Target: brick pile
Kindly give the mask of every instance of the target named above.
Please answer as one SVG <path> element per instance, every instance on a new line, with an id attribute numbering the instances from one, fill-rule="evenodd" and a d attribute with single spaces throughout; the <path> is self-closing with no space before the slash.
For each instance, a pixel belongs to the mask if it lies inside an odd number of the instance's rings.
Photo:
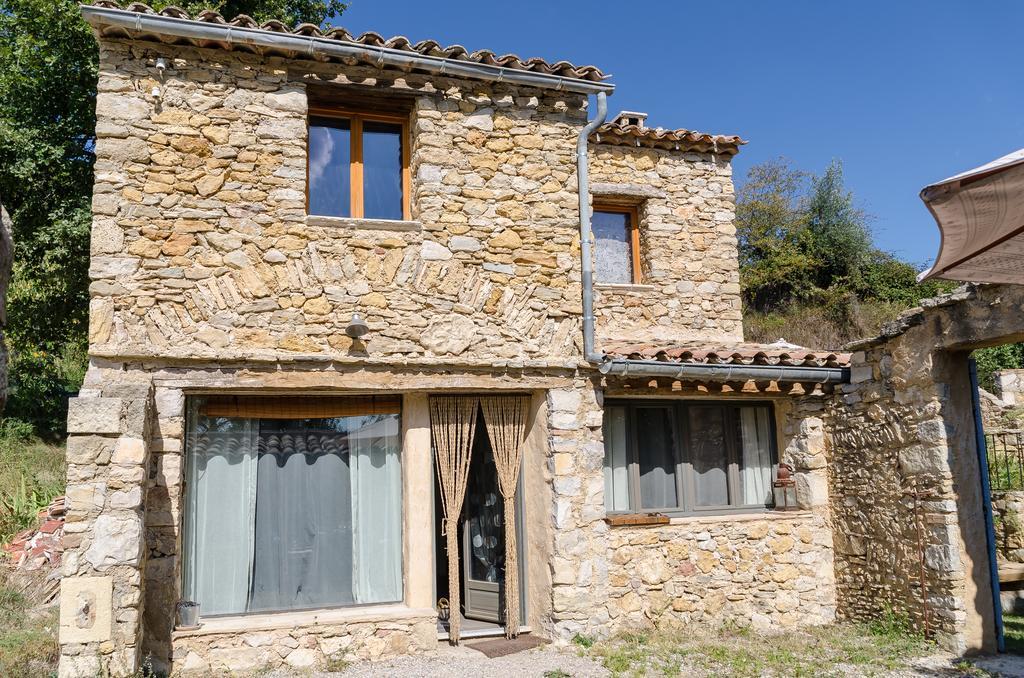
<path id="1" fill-rule="evenodd" d="M 63 496 L 54 499 L 46 508 L 39 511 L 39 518 L 42 522 L 38 527 L 20 532 L 8 543 L 4 544 L 0 548 L 8 556 L 9 562 L 16 569 L 31 571 L 47 568 L 55 568 L 60 565 L 63 547 L 65 501 Z"/>

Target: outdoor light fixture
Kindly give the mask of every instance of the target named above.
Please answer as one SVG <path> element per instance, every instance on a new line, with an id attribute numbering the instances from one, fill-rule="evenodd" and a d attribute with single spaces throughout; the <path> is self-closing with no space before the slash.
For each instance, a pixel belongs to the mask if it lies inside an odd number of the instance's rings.
<path id="1" fill-rule="evenodd" d="M 349 323 L 345 329 L 345 334 L 354 339 L 361 338 L 369 332 L 368 326 L 358 313 L 354 313 Z"/>
<path id="2" fill-rule="evenodd" d="M 796 488 L 796 483 L 793 477 L 793 469 L 789 464 L 783 463 L 778 464 L 777 477 L 773 484 L 773 492 L 775 507 L 778 510 L 795 510 L 799 508 L 797 503 Z"/>

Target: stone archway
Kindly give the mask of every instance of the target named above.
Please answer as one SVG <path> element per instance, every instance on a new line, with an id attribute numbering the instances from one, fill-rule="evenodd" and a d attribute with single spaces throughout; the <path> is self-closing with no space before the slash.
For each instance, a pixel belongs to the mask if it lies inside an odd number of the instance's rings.
<path id="1" fill-rule="evenodd" d="M 929 300 L 885 326 L 880 336 L 853 344 L 851 380 L 832 401 L 827 418 L 832 506 L 835 531 L 838 616 L 849 619 L 873 618 L 891 611 L 907 616 L 919 629 L 926 629 L 941 645 L 958 652 L 995 649 L 995 620 L 968 365 L 970 350 L 1024 340 L 1024 285 L 968 285 L 949 295 Z"/>

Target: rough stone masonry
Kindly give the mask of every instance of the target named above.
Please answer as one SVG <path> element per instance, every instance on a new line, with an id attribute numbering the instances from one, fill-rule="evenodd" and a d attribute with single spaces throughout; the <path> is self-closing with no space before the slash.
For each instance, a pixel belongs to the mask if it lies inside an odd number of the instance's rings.
<path id="1" fill-rule="evenodd" d="M 101 35 L 90 296 L 90 372 L 69 414 L 67 540 L 61 622 L 61 676 L 130 675 L 146 656 L 159 668 L 191 673 L 244 672 L 428 650 L 437 644 L 432 583 L 429 511 L 433 491 L 426 393 L 500 390 L 532 393 L 533 420 L 526 458 L 524 540 L 533 555 L 526 583 L 527 621 L 537 632 L 563 639 L 661 623 L 745 623 L 772 628 L 878 615 L 887 601 L 913 601 L 913 581 L 880 581 L 880 567 L 911 567 L 912 523 L 890 524 L 907 512 L 893 485 L 865 491 L 866 469 L 891 470 L 893 459 L 873 393 L 898 401 L 881 374 L 866 377 L 872 360 L 887 366 L 885 352 L 864 354 L 855 385 L 840 394 L 606 380 L 583 360 L 575 142 L 588 114 L 584 97 L 569 92 L 426 75 L 358 64 L 272 56 Z M 406 559 L 404 600 L 394 608 L 221 620 L 198 630 L 175 629 L 174 604 L 180 595 L 187 399 L 205 393 L 341 394 L 402 393 L 404 494 Z M 641 140 L 627 144 L 592 138 L 590 161 L 594 200 L 633 204 L 641 217 L 642 284 L 597 287 L 598 340 L 673 341 L 718 345 L 742 340 L 731 153 Z M 754 398 L 774 404 L 780 458 L 796 467 L 801 511 L 679 519 L 658 527 L 611 527 L 605 519 L 602 430 L 604 397 Z M 320 219 L 306 214 L 306 117 L 311 105 L 328 105 L 340 97 L 385 105 L 409 117 L 411 221 Z M 928 504 L 928 565 L 944 583 L 933 588 L 942 632 L 959 639 L 963 569 L 956 559 L 949 477 L 927 457 L 917 470 L 942 491 Z M 943 440 L 932 416 L 935 396 L 922 381 L 922 399 L 891 411 L 937 445 Z M 343 331 L 355 310 L 371 327 L 366 341 L 353 342 Z M 894 557 L 870 558 L 872 538 L 893 549 Z"/>

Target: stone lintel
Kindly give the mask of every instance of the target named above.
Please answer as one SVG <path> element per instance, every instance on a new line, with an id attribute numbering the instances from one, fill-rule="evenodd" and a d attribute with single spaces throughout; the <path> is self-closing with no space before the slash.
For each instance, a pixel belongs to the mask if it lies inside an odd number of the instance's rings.
<path id="1" fill-rule="evenodd" d="M 593 182 L 590 187 L 592 195 L 606 197 L 658 198 L 664 198 L 668 196 L 665 191 L 643 184 L 625 183 Z"/>

